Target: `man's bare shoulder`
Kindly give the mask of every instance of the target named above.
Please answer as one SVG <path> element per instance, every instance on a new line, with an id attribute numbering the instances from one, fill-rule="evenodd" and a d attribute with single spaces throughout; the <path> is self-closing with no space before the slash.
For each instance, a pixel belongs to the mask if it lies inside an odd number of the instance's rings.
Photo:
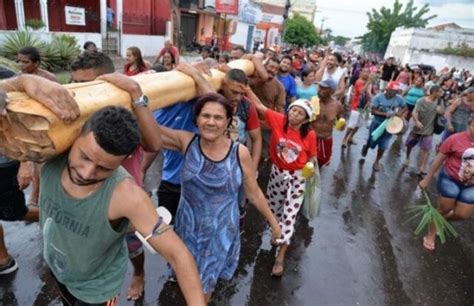
<path id="1" fill-rule="evenodd" d="M 129 209 L 134 209 L 145 202 L 150 200 L 148 196 L 138 184 L 130 177 L 126 178 L 117 184 L 112 194 L 111 201 L 111 208 L 110 213 L 112 218 L 114 219 L 117 217 L 127 217 Z"/>

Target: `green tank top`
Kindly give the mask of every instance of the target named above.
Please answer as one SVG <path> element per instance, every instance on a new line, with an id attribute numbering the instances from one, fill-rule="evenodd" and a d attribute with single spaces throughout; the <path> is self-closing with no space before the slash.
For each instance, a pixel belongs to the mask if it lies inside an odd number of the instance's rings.
<path id="1" fill-rule="evenodd" d="M 102 303 L 112 298 L 120 292 L 127 268 L 127 251 L 124 241 L 124 236 L 128 227 L 128 220 L 123 220 L 116 229 L 113 229 L 108 219 L 108 209 L 111 196 L 118 183 L 129 176 L 123 168 L 119 168 L 107 179 L 102 184 L 101 188 L 84 199 L 75 199 L 66 194 L 61 183 L 61 173 L 66 165 L 68 155 L 64 154 L 46 163 L 42 169 L 40 191 L 40 223 L 43 232 L 44 248 L 44 258 L 57 280 L 66 286 L 69 291 L 77 298 L 89 303 Z"/>

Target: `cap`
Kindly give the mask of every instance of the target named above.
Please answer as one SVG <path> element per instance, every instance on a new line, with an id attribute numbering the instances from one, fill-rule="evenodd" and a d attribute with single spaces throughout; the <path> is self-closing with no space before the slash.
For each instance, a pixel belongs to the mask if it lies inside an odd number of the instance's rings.
<path id="1" fill-rule="evenodd" d="M 329 88 L 333 89 L 335 91 L 337 89 L 338 85 L 333 79 L 329 78 L 324 80 L 323 80 L 317 83 L 318 84 L 322 87 Z"/>
<path id="2" fill-rule="evenodd" d="M 292 103 L 291 104 L 289 107 L 289 109 L 290 109 L 295 106 L 299 106 L 299 107 L 303 108 L 309 118 L 313 117 L 312 116 L 313 109 L 310 101 L 306 99 L 298 99 Z"/>
<path id="3" fill-rule="evenodd" d="M 397 81 L 390 81 L 387 86 L 386 89 L 393 90 L 400 90 L 400 83 Z"/>

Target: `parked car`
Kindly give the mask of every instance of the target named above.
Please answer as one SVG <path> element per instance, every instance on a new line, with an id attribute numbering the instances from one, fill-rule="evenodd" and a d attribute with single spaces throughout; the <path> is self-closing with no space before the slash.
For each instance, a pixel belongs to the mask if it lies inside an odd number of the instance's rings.
<path id="1" fill-rule="evenodd" d="M 421 70 L 424 76 L 428 75 L 432 73 L 436 73 L 436 68 L 430 65 L 420 64 L 413 64 L 409 66 L 412 70 L 417 69 Z"/>

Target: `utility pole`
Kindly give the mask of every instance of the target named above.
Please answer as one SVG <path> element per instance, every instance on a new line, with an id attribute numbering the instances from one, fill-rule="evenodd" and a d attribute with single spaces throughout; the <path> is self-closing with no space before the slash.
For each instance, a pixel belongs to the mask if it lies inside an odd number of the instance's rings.
<path id="1" fill-rule="evenodd" d="M 282 39 L 282 41 L 283 43 L 286 27 L 285 28 L 286 23 L 287 18 L 288 20 L 289 15 L 289 11 L 292 5 L 290 1 L 291 0 L 286 0 L 285 10 L 283 16 L 284 19 L 283 24 Z"/>
<path id="2" fill-rule="evenodd" d="M 324 21 L 328 19 L 325 17 L 323 17 L 321 21 L 320 34 L 321 38 L 323 34 L 323 29 Z"/>

